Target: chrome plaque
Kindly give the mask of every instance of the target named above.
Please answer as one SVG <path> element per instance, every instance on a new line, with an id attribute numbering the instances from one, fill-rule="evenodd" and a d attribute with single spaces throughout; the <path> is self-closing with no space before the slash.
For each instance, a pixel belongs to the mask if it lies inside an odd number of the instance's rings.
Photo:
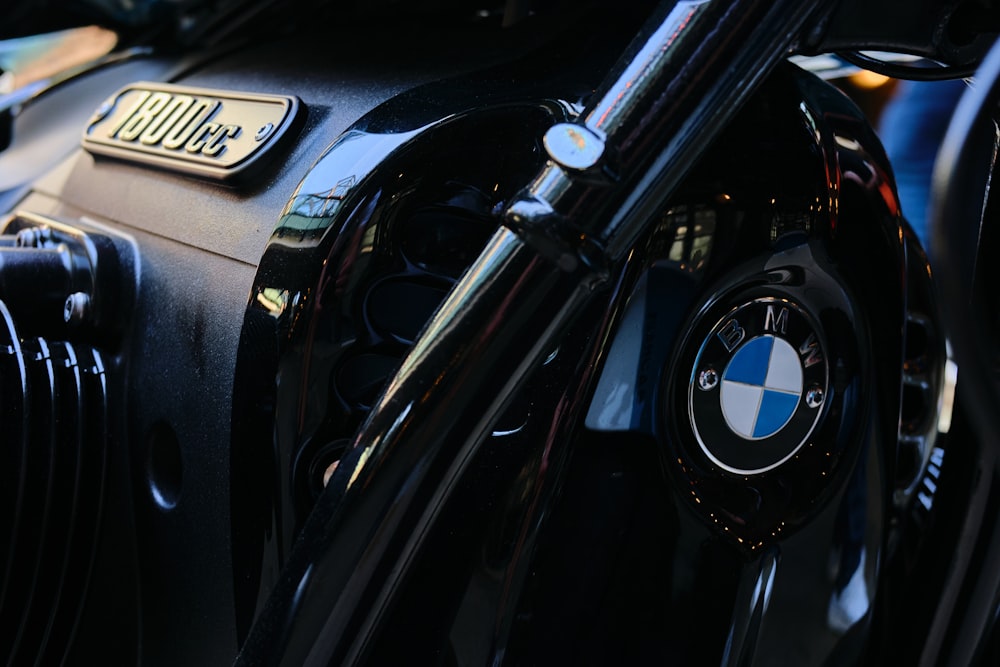
<path id="1" fill-rule="evenodd" d="M 252 94 L 142 82 L 125 87 L 104 102 L 91 118 L 83 136 L 83 148 L 96 155 L 107 156 L 223 181 L 236 180 L 260 164 L 262 156 L 282 138 L 293 125 L 302 106 L 296 97 Z"/>

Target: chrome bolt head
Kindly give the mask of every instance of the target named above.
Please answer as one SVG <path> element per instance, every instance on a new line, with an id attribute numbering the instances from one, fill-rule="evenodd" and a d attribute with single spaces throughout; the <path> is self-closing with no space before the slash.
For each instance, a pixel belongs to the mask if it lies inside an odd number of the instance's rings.
<path id="1" fill-rule="evenodd" d="M 605 148 L 604 140 L 583 124 L 567 123 L 562 123 L 552 126 L 543 137 L 543 144 L 550 158 L 559 165 L 570 170 L 583 171 L 597 166 L 603 157 Z"/>
<path id="2" fill-rule="evenodd" d="M 701 390 L 705 391 L 709 391 L 715 388 L 718 384 L 719 379 L 717 371 L 712 366 L 704 369 L 699 373 L 698 380 L 698 385 Z"/>
<path id="3" fill-rule="evenodd" d="M 85 293 L 79 291 L 69 295 L 65 301 L 63 314 L 64 320 L 67 324 L 74 325 L 82 323 L 89 315 L 90 309 L 90 297 Z"/>
<path id="4" fill-rule="evenodd" d="M 270 122 L 259 128 L 254 137 L 255 141 L 259 142 L 263 140 L 268 136 L 269 136 L 274 128 L 274 124 Z"/>
<path id="5" fill-rule="evenodd" d="M 825 397 L 824 394 L 823 389 L 816 385 L 814 385 L 807 390 L 805 398 L 807 406 L 814 409 L 821 406 Z"/>

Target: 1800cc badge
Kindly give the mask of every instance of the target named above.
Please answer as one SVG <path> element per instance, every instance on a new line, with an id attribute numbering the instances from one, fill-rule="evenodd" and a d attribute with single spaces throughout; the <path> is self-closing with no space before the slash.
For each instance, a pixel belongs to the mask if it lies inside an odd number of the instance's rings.
<path id="1" fill-rule="evenodd" d="M 688 407 L 692 429 L 704 453 L 723 469 L 740 474 L 754 474 L 773 469 L 792 457 L 809 438 L 819 420 L 827 390 L 828 368 L 821 333 L 805 310 L 787 299 L 760 298 L 735 308 L 717 322 L 702 344 L 693 367 L 688 394 Z"/>
<path id="2" fill-rule="evenodd" d="M 114 94 L 94 113 L 83 135 L 83 147 L 92 153 L 170 169 L 193 175 L 227 181 L 243 174 L 259 162 L 263 154 L 277 143 L 294 124 L 301 106 L 296 97 L 239 93 L 153 83 L 138 83 L 126 87 Z"/>

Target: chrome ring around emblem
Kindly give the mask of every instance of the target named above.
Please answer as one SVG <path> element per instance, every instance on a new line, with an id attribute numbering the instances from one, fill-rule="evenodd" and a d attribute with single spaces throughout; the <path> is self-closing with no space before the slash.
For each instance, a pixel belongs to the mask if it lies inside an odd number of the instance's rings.
<path id="1" fill-rule="evenodd" d="M 777 467 L 791 458 L 809 439 L 824 413 L 820 408 L 827 390 L 828 372 L 823 336 L 811 315 L 800 306 L 785 298 L 767 297 L 753 300 L 734 308 L 718 320 L 702 342 L 693 365 L 688 391 L 688 411 L 691 427 L 701 449 L 712 462 L 730 472 L 743 475 L 762 473 Z"/>

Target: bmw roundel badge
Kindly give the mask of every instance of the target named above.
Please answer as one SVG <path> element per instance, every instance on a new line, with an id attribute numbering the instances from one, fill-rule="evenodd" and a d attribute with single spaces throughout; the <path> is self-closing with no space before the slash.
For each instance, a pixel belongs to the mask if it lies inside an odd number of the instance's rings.
<path id="1" fill-rule="evenodd" d="M 828 384 L 828 369 L 821 331 L 804 309 L 787 299 L 768 297 L 753 300 L 730 311 L 716 323 L 702 343 L 693 368 L 688 393 L 688 409 L 692 429 L 703 451 L 716 464 L 734 474 L 755 474 L 771 470 L 792 457 L 808 440 L 820 418 Z"/>

